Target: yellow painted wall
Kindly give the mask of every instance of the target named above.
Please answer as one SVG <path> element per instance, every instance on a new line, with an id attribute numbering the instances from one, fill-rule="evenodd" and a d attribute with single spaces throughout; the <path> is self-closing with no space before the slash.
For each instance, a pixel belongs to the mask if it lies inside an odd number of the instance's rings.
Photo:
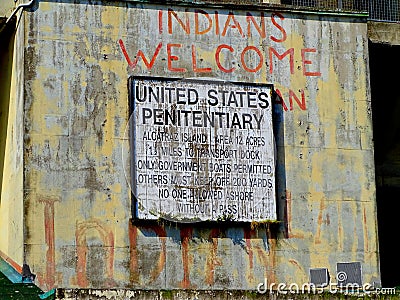
<path id="1" fill-rule="evenodd" d="M 24 194 L 26 259 L 42 288 L 64 287 L 103 288 L 115 287 L 144 288 L 253 289 L 266 278 L 271 282 L 301 283 L 308 282 L 309 268 L 327 267 L 333 279 L 337 262 L 362 261 L 365 282 L 379 282 L 379 266 L 377 242 L 373 151 L 367 57 L 367 24 L 358 16 L 314 15 L 303 12 L 286 10 L 277 15 L 266 7 L 247 7 L 233 12 L 243 26 L 242 34 L 232 19 L 226 24 L 227 34 L 215 29 L 203 35 L 185 32 L 174 18 L 174 30 L 168 31 L 167 11 L 176 12 L 181 19 L 195 20 L 195 8 L 119 2 L 97 5 L 40 1 L 37 11 L 27 13 L 24 69 L 25 111 Z M 176 77 L 208 77 L 226 80 L 265 83 L 273 83 L 282 100 L 276 106 L 278 163 L 277 172 L 278 186 L 277 201 L 281 222 L 274 233 L 264 228 L 254 229 L 242 225 L 225 228 L 210 228 L 195 224 L 186 226 L 140 225 L 130 223 L 131 214 L 130 189 L 127 181 L 129 164 L 123 154 L 127 143 L 126 129 L 129 117 L 127 78 L 133 75 Z M 266 36 L 262 38 L 254 31 L 248 35 L 246 24 L 247 10 L 256 16 L 265 13 L 268 26 Z M 249 63 L 248 68 L 258 64 L 257 56 L 242 58 L 239 52 L 249 45 L 256 47 L 266 60 L 256 72 L 245 71 L 242 62 Z M 222 44 L 234 47 L 233 53 L 224 52 L 219 59 L 225 67 L 233 63 L 236 69 L 230 73 L 220 68 L 215 57 L 216 48 Z M 287 59 L 269 61 L 271 47 L 280 53 L 293 50 L 293 61 L 291 69 Z M 216 18 L 226 19 L 232 7 L 204 6 Z M 192 46 L 196 47 L 199 68 L 211 67 L 208 74 L 198 73 L 193 66 Z M 159 45 L 161 49 L 152 66 L 150 60 Z M 136 66 L 133 62 L 140 54 L 139 49 L 148 60 L 138 59 Z M 171 58 L 170 46 L 178 59 Z"/>
<path id="2" fill-rule="evenodd" d="M 0 152 L 1 187 L 0 210 L 0 226 L 1 230 L 0 241 L 0 250 L 6 259 L 10 259 L 16 264 L 12 267 L 20 268 L 23 263 L 23 246 L 24 242 L 23 235 L 23 80 L 23 69 L 21 68 L 23 64 L 23 53 L 24 33 L 23 28 L 19 27 L 17 35 L 15 32 L 15 22 L 10 22 L 6 29 L 2 32 L 1 57 L 1 112 L 0 119 L 1 123 Z M 20 24 L 24 24 L 22 19 Z"/>
<path id="3" fill-rule="evenodd" d="M 0 17 L 4 17 L 7 18 L 12 12 L 15 7 L 14 1 L 12 0 L 4 0 L 0 2 Z"/>

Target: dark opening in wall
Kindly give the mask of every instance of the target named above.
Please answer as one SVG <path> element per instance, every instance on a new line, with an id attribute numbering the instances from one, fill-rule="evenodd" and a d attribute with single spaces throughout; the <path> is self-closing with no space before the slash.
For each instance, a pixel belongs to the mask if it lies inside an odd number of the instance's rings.
<path id="1" fill-rule="evenodd" d="M 374 144 L 376 171 L 377 197 L 378 225 L 381 277 L 383 287 L 391 287 L 400 286 L 400 261 L 398 255 L 398 248 L 396 241 L 398 238 L 400 200 L 400 95 L 397 89 L 399 82 L 399 78 L 396 73 L 400 68 L 400 46 L 394 46 L 374 43 L 370 43 L 369 48 L 372 106 L 372 112 L 374 136 Z"/>

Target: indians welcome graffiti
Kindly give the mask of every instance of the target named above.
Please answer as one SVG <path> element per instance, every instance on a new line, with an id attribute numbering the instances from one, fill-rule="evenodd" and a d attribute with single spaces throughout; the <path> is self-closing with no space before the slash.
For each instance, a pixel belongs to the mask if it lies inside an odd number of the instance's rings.
<path id="1" fill-rule="evenodd" d="M 302 48 L 288 47 L 290 36 L 285 27 L 285 18 L 281 13 L 273 12 L 267 17 L 263 11 L 256 14 L 252 12 L 240 13 L 215 11 L 211 12 L 200 9 L 177 11 L 170 8 L 166 10 L 158 10 L 151 22 L 157 22 L 157 31 L 152 33 L 155 41 L 159 41 L 150 46 L 135 48 L 121 38 L 118 42 L 122 53 L 131 71 L 135 71 L 139 66 L 148 72 L 155 71 L 160 68 L 164 70 L 180 76 L 188 74 L 217 74 L 221 72 L 227 74 L 232 73 L 265 74 L 267 79 L 279 77 L 281 73 L 288 74 L 288 77 L 321 77 L 318 61 L 319 57 L 318 49 L 306 47 Z M 281 92 L 278 87 L 277 92 L 280 97 L 278 101 L 285 111 L 292 110 L 295 102 L 301 110 L 306 110 L 306 89 L 290 89 Z"/>

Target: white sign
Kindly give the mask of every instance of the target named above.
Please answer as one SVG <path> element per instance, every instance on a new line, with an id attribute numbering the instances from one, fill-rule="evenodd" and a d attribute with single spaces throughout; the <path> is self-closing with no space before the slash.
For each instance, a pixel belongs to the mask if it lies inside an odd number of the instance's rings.
<path id="1" fill-rule="evenodd" d="M 136 201 L 136 217 L 140 219 L 151 219 L 164 218 L 176 221 L 189 222 L 212 220 L 251 221 L 276 220 L 275 183 L 275 151 L 272 121 L 272 105 L 271 101 L 272 85 L 239 83 L 205 80 L 178 80 L 149 77 L 132 77 L 130 83 L 132 167 L 132 188 Z"/>

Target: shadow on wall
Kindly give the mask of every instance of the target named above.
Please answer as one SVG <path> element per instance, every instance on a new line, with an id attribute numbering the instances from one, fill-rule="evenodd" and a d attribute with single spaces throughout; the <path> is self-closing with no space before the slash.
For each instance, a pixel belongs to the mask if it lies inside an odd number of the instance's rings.
<path id="1" fill-rule="evenodd" d="M 275 172 L 276 182 L 276 199 L 278 220 L 281 222 L 280 231 L 283 232 L 285 238 L 289 238 L 289 224 L 290 218 L 288 214 L 290 213 L 290 204 L 291 198 L 289 193 L 286 188 L 285 154 L 284 139 L 284 114 L 283 107 L 281 104 L 283 101 L 282 97 L 274 91 L 272 99 L 273 107 L 273 126 L 276 149 L 275 148 L 276 158 L 276 168 Z"/>
<path id="2" fill-rule="evenodd" d="M 398 83 L 398 77 L 389 75 L 388 70 L 398 70 L 400 66 L 399 54 L 400 46 L 396 46 L 374 43 L 370 42 L 369 47 L 371 95 L 372 101 L 372 110 L 374 142 L 374 148 L 377 192 L 376 194 L 378 218 L 379 253 L 382 283 L 383 287 L 391 287 L 400 286 L 400 273 L 399 275 L 400 264 L 398 258 L 398 250 L 393 243 L 396 238 L 393 234 L 395 229 L 398 228 L 398 216 L 399 206 L 398 196 L 400 192 L 400 123 L 399 119 L 400 107 L 400 98 L 399 93 L 395 90 Z"/>
<path id="3" fill-rule="evenodd" d="M 220 250 L 227 244 L 221 239 L 226 239 L 245 250 L 249 260 L 248 269 L 244 271 L 249 274 L 253 273 L 256 267 L 254 262 L 259 262 L 264 269 L 264 276 L 273 282 L 275 278 L 274 270 L 277 263 L 274 255 L 276 246 L 276 229 L 273 223 L 256 228 L 249 226 L 232 227 L 235 225 L 222 224 L 220 227 L 203 225 L 199 228 L 199 222 L 195 225 L 183 224 L 177 225 L 149 224 L 136 225 L 133 221 L 129 227 L 130 253 L 130 263 L 129 267 L 131 287 L 149 286 L 154 285 L 166 269 L 167 251 L 167 240 L 171 240 L 180 246 L 180 253 L 175 253 L 181 257 L 172 257 L 168 250 L 169 260 L 182 261 L 182 269 L 178 273 L 183 273 L 182 279 L 174 283 L 179 289 L 194 289 L 198 288 L 191 280 L 191 275 L 194 267 L 205 266 L 202 275 L 207 288 L 222 284 L 221 280 L 233 280 L 227 278 L 223 279 L 218 278 L 216 269 L 223 266 Z M 143 242 L 137 242 L 141 239 L 148 239 L 153 237 L 159 239 L 159 251 L 143 251 Z M 231 261 L 230 268 L 235 269 L 235 263 L 239 265 L 239 261 Z M 224 253 L 225 259 L 229 258 L 230 252 Z M 147 267 L 146 261 L 151 263 L 151 268 Z M 229 286 L 229 282 L 224 282 L 224 285 Z M 192 252 L 196 248 L 196 255 Z M 239 256 L 233 260 L 240 260 Z M 173 270 L 176 266 L 170 266 Z"/>
<path id="4" fill-rule="evenodd" d="M 0 41 L 1 39 L 0 48 L 0 92 L 1 90 L 0 97 L 0 183 L 2 183 L 4 164 L 7 133 L 9 109 L 10 95 L 13 58 L 13 49 L 15 33 L 14 31 L 15 25 L 15 18 L 10 21 L 7 26 L 3 26 L 3 22 L 7 20 L 0 18 Z"/>

